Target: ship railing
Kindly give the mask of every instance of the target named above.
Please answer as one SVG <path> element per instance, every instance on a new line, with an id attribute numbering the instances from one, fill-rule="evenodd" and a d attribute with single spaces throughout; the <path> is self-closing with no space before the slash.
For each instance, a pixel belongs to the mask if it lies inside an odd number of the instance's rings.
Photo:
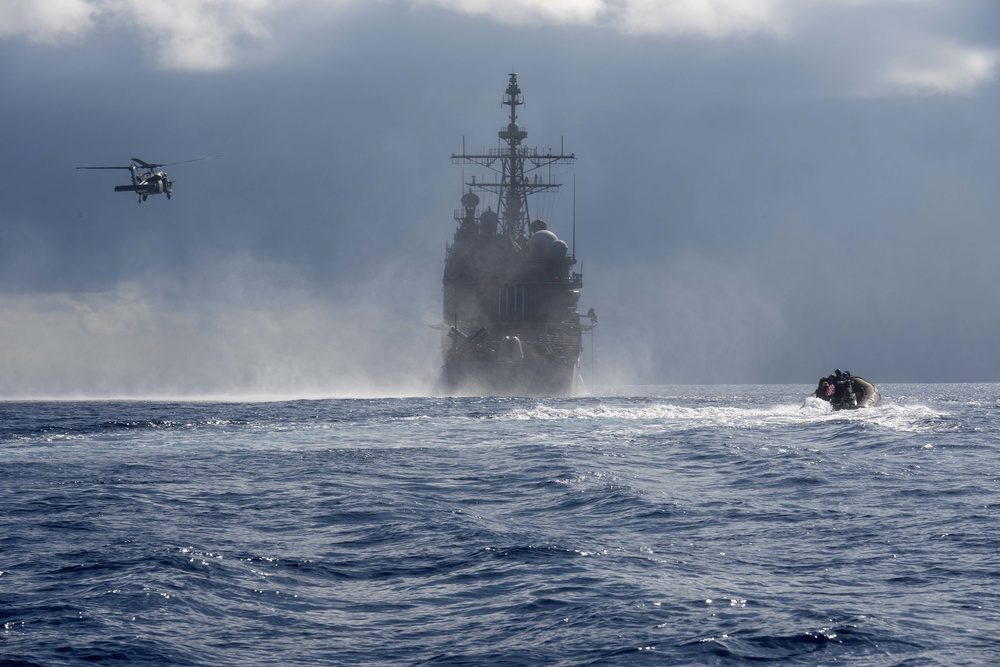
<path id="1" fill-rule="evenodd" d="M 518 124 L 515 131 L 521 133 L 522 133 L 526 136 L 528 133 L 527 127 L 522 125 Z M 502 125 L 499 130 L 500 133 L 510 133 L 509 125 Z"/>
<path id="2" fill-rule="evenodd" d="M 537 157 L 539 152 L 537 147 L 531 147 L 519 146 L 515 151 L 515 155 L 522 157 Z M 510 154 L 510 149 L 495 147 L 488 150 L 490 157 L 502 157 Z"/>
<path id="3" fill-rule="evenodd" d="M 517 146 L 514 153 L 518 157 L 529 159 L 540 159 L 548 161 L 555 161 L 561 163 L 572 163 L 575 159 L 575 155 L 571 154 L 569 155 L 555 154 L 549 149 L 541 152 L 537 147 L 521 146 Z M 510 155 L 510 149 L 506 147 L 494 147 L 487 150 L 490 158 L 502 158 Z"/>
<path id="4" fill-rule="evenodd" d="M 458 356 L 468 356 L 492 358 L 498 354 L 505 336 L 516 334 L 527 356 L 536 356 L 540 354 L 544 356 L 574 358 L 579 352 L 583 327 L 579 323 L 567 325 L 555 329 L 551 323 L 543 328 L 534 330 L 522 325 L 515 327 L 499 327 L 488 332 L 490 336 L 479 336 L 475 344 L 467 344 L 464 340 L 460 342 L 449 331 L 449 353 Z M 470 339 L 474 336 L 466 336 Z"/>

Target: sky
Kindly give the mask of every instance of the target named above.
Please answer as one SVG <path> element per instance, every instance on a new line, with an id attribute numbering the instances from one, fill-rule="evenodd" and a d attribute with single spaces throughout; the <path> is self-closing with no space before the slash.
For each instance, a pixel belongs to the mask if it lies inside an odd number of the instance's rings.
<path id="1" fill-rule="evenodd" d="M 0 398 L 425 395 L 440 370 L 441 277 L 466 172 L 450 155 L 496 146 L 508 73 L 516 71 L 526 104 L 518 110 L 530 145 L 575 153 L 577 161 L 555 174 L 565 188 L 537 205 L 552 230 L 574 243 L 584 282 L 580 310 L 596 309 L 600 324 L 585 340 L 583 375 L 590 384 L 812 383 L 839 367 L 880 383 L 1000 382 L 1000 3 L 985 0 L 162 0 L 7 0 L 0 13 Z M 167 167 L 175 186 L 172 200 L 112 192 L 127 172 L 75 170 L 84 165 L 127 165 L 130 157 L 167 164 L 216 154 L 223 157 Z"/>

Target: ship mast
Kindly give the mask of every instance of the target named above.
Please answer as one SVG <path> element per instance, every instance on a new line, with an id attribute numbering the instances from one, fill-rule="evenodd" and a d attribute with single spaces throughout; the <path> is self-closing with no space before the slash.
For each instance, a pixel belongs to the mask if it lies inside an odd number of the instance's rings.
<path id="1" fill-rule="evenodd" d="M 561 185 L 533 172 L 549 165 L 571 163 L 576 159 L 574 154 L 539 152 L 537 148 L 523 147 L 522 142 L 527 138 L 527 131 L 517 123 L 517 107 L 524 104 L 516 73 L 509 73 L 509 81 L 502 104 L 509 107 L 509 123 L 498 132 L 499 141 L 498 148 L 489 150 L 486 154 L 465 154 L 452 154 L 453 163 L 474 163 L 491 170 L 499 176 L 499 181 L 489 182 L 479 182 L 474 179 L 466 184 L 471 188 L 498 195 L 499 234 L 507 236 L 519 245 L 523 245 L 529 220 L 528 196 L 538 192 L 558 189 Z"/>

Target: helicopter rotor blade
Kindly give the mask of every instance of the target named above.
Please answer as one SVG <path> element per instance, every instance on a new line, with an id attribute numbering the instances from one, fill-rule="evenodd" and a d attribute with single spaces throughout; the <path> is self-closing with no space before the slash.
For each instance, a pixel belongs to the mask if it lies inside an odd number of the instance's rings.
<path id="1" fill-rule="evenodd" d="M 123 167 L 103 166 L 79 166 L 75 169 L 121 169 L 128 170 L 133 167 L 127 166 Z"/>
<path id="2" fill-rule="evenodd" d="M 131 159 L 133 163 L 136 163 L 144 168 L 151 170 L 155 170 L 158 166 L 165 166 L 154 163 L 148 163 L 140 159 L 132 157 Z"/>
<path id="3" fill-rule="evenodd" d="M 174 165 L 193 162 L 222 157 L 222 155 L 211 156 L 203 157 L 187 160 L 171 163 L 155 165 L 158 167 L 172 166 Z"/>

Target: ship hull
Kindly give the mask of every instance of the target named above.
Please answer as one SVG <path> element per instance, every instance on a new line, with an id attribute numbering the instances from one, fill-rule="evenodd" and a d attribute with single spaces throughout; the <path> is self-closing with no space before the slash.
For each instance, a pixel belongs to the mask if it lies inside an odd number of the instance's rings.
<path id="1" fill-rule="evenodd" d="M 570 396 L 574 394 L 579 373 L 578 365 L 574 363 L 543 361 L 475 361 L 463 360 L 446 362 L 443 373 L 445 393 L 455 396 Z"/>
<path id="2" fill-rule="evenodd" d="M 479 396 L 572 396 L 580 385 L 579 361 L 582 347 L 581 325 L 572 322 L 539 324 L 521 323 L 518 327 L 488 319 L 464 322 L 465 329 L 474 333 L 466 335 L 457 328 L 452 328 L 442 337 L 443 366 L 439 392 L 450 395 Z M 534 292 L 526 288 L 525 297 L 529 302 Z M 570 290 L 570 300 L 577 290 Z"/>

